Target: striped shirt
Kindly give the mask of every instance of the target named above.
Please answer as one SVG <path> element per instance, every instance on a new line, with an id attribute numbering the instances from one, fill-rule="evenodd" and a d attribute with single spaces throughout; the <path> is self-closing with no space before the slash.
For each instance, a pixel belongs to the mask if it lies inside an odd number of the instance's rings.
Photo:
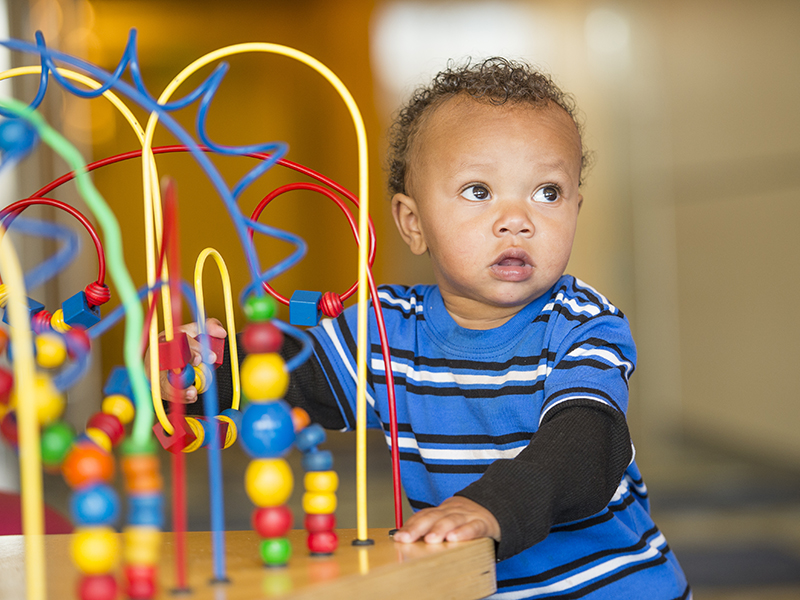
<path id="1" fill-rule="evenodd" d="M 461 328 L 448 314 L 437 286 L 382 286 L 379 291 L 391 352 L 391 368 L 394 375 L 403 488 L 414 510 L 437 505 L 479 479 L 490 464 L 499 459 L 513 459 L 526 448 L 544 420 L 566 407 L 592 405 L 624 415 L 627 408 L 629 378 L 635 369 L 636 352 L 625 316 L 597 291 L 571 276 L 563 276 L 549 292 L 532 302 L 502 326 L 487 331 Z M 497 564 L 498 591 L 493 598 L 688 598 L 691 594 L 679 564 L 650 517 L 646 488 L 632 460 L 608 506 L 586 519 L 555 525 L 544 540 Z M 357 314 L 353 307 L 334 320 L 328 319 L 309 331 L 315 339 L 315 353 L 349 430 L 355 427 Z M 367 391 L 368 427 L 383 428 L 390 446 L 386 372 L 375 321 L 370 317 Z"/>

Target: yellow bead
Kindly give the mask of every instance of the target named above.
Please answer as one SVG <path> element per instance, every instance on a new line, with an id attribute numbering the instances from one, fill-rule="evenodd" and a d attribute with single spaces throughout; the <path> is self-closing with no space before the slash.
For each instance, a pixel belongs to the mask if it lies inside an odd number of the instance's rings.
<path id="1" fill-rule="evenodd" d="M 109 573 L 117 566 L 119 555 L 119 541 L 117 535 L 113 529 L 108 527 L 79 528 L 73 536 L 71 546 L 71 553 L 74 564 L 82 572 L 89 575 L 97 575 Z"/>
<path id="2" fill-rule="evenodd" d="M 308 514 L 330 514 L 335 512 L 337 505 L 337 498 L 335 494 L 330 492 L 321 493 L 315 492 L 307 492 L 303 494 L 302 504 L 304 512 Z"/>
<path id="3" fill-rule="evenodd" d="M 152 566 L 158 564 L 160 556 L 160 550 L 161 540 L 160 531 L 157 527 L 139 526 L 132 526 L 124 528 L 123 532 L 124 548 L 123 553 L 124 559 L 127 564 Z"/>
<path id="4" fill-rule="evenodd" d="M 50 376 L 44 373 L 36 373 L 34 377 L 34 388 L 36 412 L 39 424 L 43 426 L 51 423 L 58 419 L 64 411 L 65 405 L 65 398 L 55 387 Z M 18 402 L 17 395 L 17 387 L 15 386 L 12 390 L 10 398 L 10 407 L 16 407 Z"/>
<path id="5" fill-rule="evenodd" d="M 338 489 L 339 479 L 336 471 L 312 471 L 306 473 L 304 479 L 305 488 L 307 492 L 320 492 L 318 493 L 334 492 Z"/>
<path id="6" fill-rule="evenodd" d="M 55 331 L 63 333 L 65 333 L 73 328 L 65 322 L 64 319 L 63 310 L 58 308 L 53 314 L 51 318 L 51 325 Z"/>
<path id="7" fill-rule="evenodd" d="M 85 432 L 88 437 L 95 443 L 109 453 L 112 453 L 112 442 L 108 435 L 103 431 L 94 427 L 88 427 Z"/>
<path id="8" fill-rule="evenodd" d="M 196 439 L 186 446 L 183 450 L 183 452 L 188 453 L 193 452 L 203 445 L 205 436 L 205 431 L 201 423 L 196 418 L 190 417 L 185 417 L 186 421 L 193 434 L 196 436 Z"/>
<path id="9" fill-rule="evenodd" d="M 129 423 L 134 419 L 135 409 L 133 403 L 128 397 L 116 394 L 108 396 L 103 400 L 101 410 L 105 413 L 115 415 L 124 426 Z"/>
<path id="10" fill-rule="evenodd" d="M 237 427 L 234 421 L 230 417 L 223 415 L 218 415 L 214 417 L 222 423 L 227 423 L 228 427 L 226 433 L 226 438 L 222 449 L 227 449 L 236 441 L 237 437 Z"/>
<path id="11" fill-rule="evenodd" d="M 279 506 L 285 504 L 291 495 L 293 487 L 293 474 L 289 465 L 284 459 L 257 459 L 250 462 L 245 472 L 245 489 L 253 504 L 259 507 Z"/>
<path id="12" fill-rule="evenodd" d="M 205 393 L 207 390 L 211 381 L 212 374 L 209 366 L 202 362 L 200 365 L 194 366 L 195 378 L 194 385 L 198 392 L 199 393 Z"/>
<path id="13" fill-rule="evenodd" d="M 278 353 L 258 353 L 248 355 L 243 361 L 241 369 L 241 381 L 242 391 L 249 400 L 275 400 L 283 397 L 288 387 L 289 377 L 285 367 L 285 362 Z"/>
<path id="14" fill-rule="evenodd" d="M 64 364 L 67 357 L 67 350 L 65 342 L 62 336 L 56 333 L 50 332 L 46 332 L 36 336 L 35 340 L 36 352 L 36 361 L 41 367 L 51 369 L 59 367 Z"/>

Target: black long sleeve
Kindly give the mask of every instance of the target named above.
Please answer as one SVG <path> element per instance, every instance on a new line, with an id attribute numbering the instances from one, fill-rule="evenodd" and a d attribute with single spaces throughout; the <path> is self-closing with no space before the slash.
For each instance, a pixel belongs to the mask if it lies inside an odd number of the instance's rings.
<path id="1" fill-rule="evenodd" d="M 550 415 L 533 436 L 529 445 L 515 458 L 497 460 L 489 466 L 482 477 L 456 494 L 477 502 L 492 513 L 500 524 L 501 540 L 497 549 L 497 560 L 504 560 L 543 540 L 554 525 L 588 517 L 602 510 L 611 499 L 633 455 L 625 416 L 610 408 L 588 402 L 584 404 L 573 404 Z"/>

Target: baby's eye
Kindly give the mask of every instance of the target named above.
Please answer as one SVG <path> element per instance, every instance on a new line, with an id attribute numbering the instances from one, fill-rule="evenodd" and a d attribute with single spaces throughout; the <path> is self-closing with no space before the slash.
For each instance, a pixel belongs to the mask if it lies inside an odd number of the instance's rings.
<path id="1" fill-rule="evenodd" d="M 487 187 L 480 184 L 474 184 L 466 188 L 461 192 L 461 196 L 468 200 L 477 202 L 489 199 L 491 195 Z"/>
<path id="2" fill-rule="evenodd" d="M 557 201 L 560 197 L 560 191 L 558 187 L 550 185 L 543 187 L 536 191 L 533 196 L 534 201 L 545 203 L 552 203 Z"/>

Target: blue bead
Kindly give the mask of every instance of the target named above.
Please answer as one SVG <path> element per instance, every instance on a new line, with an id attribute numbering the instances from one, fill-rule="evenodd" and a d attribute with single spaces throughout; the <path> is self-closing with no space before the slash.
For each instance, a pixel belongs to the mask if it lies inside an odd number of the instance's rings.
<path id="1" fill-rule="evenodd" d="M 239 433 L 241 442 L 246 452 L 253 458 L 277 458 L 287 454 L 295 440 L 294 428 L 289 407 L 284 401 L 274 401 L 263 403 L 251 403 L 245 410 L 243 414 Z"/>
<path id="2" fill-rule="evenodd" d="M 27 297 L 28 320 L 29 318 L 29 321 L 32 316 L 41 311 L 44 310 L 44 305 L 37 301 Z M 9 325 L 8 316 L 8 308 L 7 305 L 2 318 L 2 322 Z"/>
<path id="3" fill-rule="evenodd" d="M 178 389 L 185 389 L 194 384 L 196 375 L 193 365 L 190 363 L 186 365 L 180 373 L 176 373 L 170 369 L 167 373 L 169 384 Z"/>
<path id="4" fill-rule="evenodd" d="M 80 291 L 62 303 L 64 322 L 73 327 L 77 325 L 87 329 L 100 321 L 101 317 L 99 307 L 95 306 L 90 306 L 87 299 L 84 291 Z"/>
<path id="5" fill-rule="evenodd" d="M 9 118 L 0 123 L 0 149 L 5 153 L 17 155 L 18 158 L 29 153 L 33 148 L 37 142 L 38 138 L 35 128 L 25 120 L 18 118 Z"/>
<path id="6" fill-rule="evenodd" d="M 311 451 L 303 454 L 302 463 L 302 467 L 306 472 L 321 471 L 327 471 L 332 470 L 334 461 L 331 452 L 327 450 L 320 451 Z"/>
<path id="7" fill-rule="evenodd" d="M 120 503 L 116 491 L 110 486 L 103 484 L 97 484 L 75 491 L 70 500 L 70 508 L 73 521 L 76 525 L 87 525 L 91 526 L 100 525 L 113 525 L 118 521 L 120 510 Z"/>
<path id="8" fill-rule="evenodd" d="M 128 496 L 128 524 L 139 526 L 152 526 L 160 529 L 164 526 L 163 503 L 163 494 L 142 494 Z"/>
<path id="9" fill-rule="evenodd" d="M 302 326 L 316 326 L 319 322 L 321 315 L 321 310 L 318 306 L 323 293 L 301 290 L 297 290 L 293 294 L 290 300 L 290 324 Z"/>
<path id="10" fill-rule="evenodd" d="M 113 368 L 103 388 L 103 392 L 105 396 L 116 395 L 121 395 L 129 398 L 133 398 L 132 388 L 126 367 L 118 366 Z"/>
<path id="11" fill-rule="evenodd" d="M 309 452 L 317 445 L 325 441 L 326 437 L 324 429 L 318 423 L 313 423 L 297 433 L 296 446 L 302 452 Z"/>
<path id="12" fill-rule="evenodd" d="M 219 415 L 225 416 L 231 419 L 236 425 L 237 431 L 241 431 L 242 421 L 242 412 L 233 408 L 229 408 L 222 411 Z"/>

